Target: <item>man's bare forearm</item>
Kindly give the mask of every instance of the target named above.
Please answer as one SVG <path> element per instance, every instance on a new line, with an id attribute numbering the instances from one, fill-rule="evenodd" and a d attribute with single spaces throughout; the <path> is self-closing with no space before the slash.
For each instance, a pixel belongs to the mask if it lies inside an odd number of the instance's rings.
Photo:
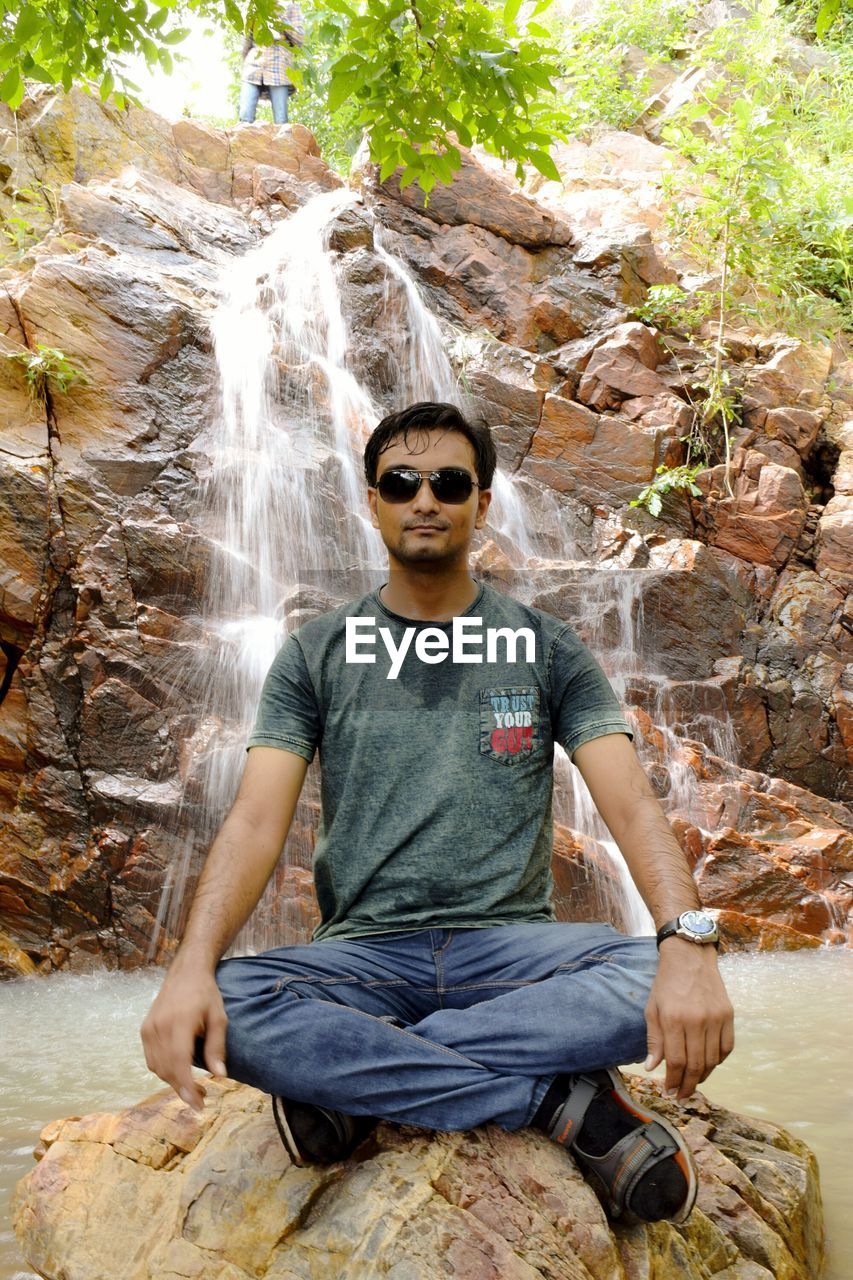
<path id="1" fill-rule="evenodd" d="M 626 736 L 607 735 L 579 746 L 573 757 L 602 816 L 624 856 L 630 872 L 659 929 L 668 920 L 699 905 L 698 893 L 686 858 Z M 659 964 L 646 1008 L 648 1054 L 645 1066 L 649 1071 L 666 1061 L 665 1088 L 673 1095 L 684 1100 L 731 1051 L 734 1043 L 733 1011 L 719 972 L 715 948 L 672 935 L 661 944 Z"/>
<path id="2" fill-rule="evenodd" d="M 268 838 L 264 839 L 239 811 L 231 810 L 211 847 L 193 902 L 188 922 L 178 955 L 184 962 L 191 961 L 213 968 L 246 922 L 257 904 L 280 856 L 281 844 Z"/>
<path id="3" fill-rule="evenodd" d="M 620 734 L 594 741 L 579 748 L 575 757 L 597 806 L 625 859 L 632 877 L 658 928 L 682 912 L 700 906 L 698 893 L 686 857 L 628 739 Z"/>
<path id="4" fill-rule="evenodd" d="M 294 754 L 270 748 L 252 749 L 237 797 L 211 848 L 196 892 L 176 963 L 199 965 L 213 969 L 256 906 L 278 862 L 292 819 L 308 763 Z"/>
<path id="5" fill-rule="evenodd" d="M 657 799 L 649 788 L 649 794 L 637 795 L 634 810 L 628 822 L 613 834 L 639 892 L 654 919 L 656 929 L 681 913 L 700 906 L 699 895 L 687 860 Z"/>

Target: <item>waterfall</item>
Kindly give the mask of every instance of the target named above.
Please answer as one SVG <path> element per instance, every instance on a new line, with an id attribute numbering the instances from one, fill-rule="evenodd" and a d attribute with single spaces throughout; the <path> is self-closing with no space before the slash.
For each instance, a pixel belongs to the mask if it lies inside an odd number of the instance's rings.
<path id="1" fill-rule="evenodd" d="M 466 409 L 466 400 L 447 355 L 448 342 L 382 227 L 373 226 L 373 254 L 385 270 L 380 319 L 388 398 L 353 372 L 356 338 L 349 326 L 341 261 L 328 249 L 335 218 L 360 203 L 356 194 L 342 190 L 318 196 L 278 226 L 262 244 L 227 269 L 212 327 L 221 382 L 221 415 L 197 448 L 203 456 L 202 528 L 218 551 L 207 590 L 206 625 L 210 646 L 193 678 L 203 714 L 186 751 L 185 783 L 194 814 L 204 814 L 169 874 L 157 921 L 167 936 L 180 935 L 190 872 L 233 799 L 263 678 L 287 631 L 307 615 L 363 593 L 383 580 L 385 551 L 367 516 L 360 453 L 369 431 L 384 413 L 420 399 L 451 400 Z M 485 539 L 494 539 L 522 574 L 514 595 L 547 609 L 553 595 L 569 591 L 573 620 L 603 663 L 621 695 L 639 674 L 655 691 L 656 723 L 668 717 L 666 681 L 637 660 L 642 571 L 602 571 L 579 555 L 558 496 L 529 479 L 497 473 Z M 593 887 L 594 910 L 634 932 L 653 932 L 652 922 L 577 770 L 558 747 L 555 768 L 555 822 L 580 836 L 585 865 L 599 868 Z M 280 866 L 237 946 L 251 952 L 292 940 L 304 922 L 314 826 L 319 794 L 315 763 L 310 772 Z M 688 800 L 693 775 L 677 762 L 677 738 L 669 731 L 671 781 L 680 801 Z M 536 508 L 535 529 L 524 513 Z"/>

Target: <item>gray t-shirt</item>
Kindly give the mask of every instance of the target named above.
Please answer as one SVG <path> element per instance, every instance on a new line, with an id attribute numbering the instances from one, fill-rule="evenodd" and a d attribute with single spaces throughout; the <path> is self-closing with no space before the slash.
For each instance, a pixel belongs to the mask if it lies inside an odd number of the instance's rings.
<path id="1" fill-rule="evenodd" d="M 314 877 L 322 917 L 313 937 L 354 936 L 430 927 L 479 927 L 551 920 L 552 787 L 555 741 L 571 755 L 582 743 L 605 734 L 630 732 L 617 700 L 598 664 L 568 624 L 483 585 L 466 613 L 445 624 L 409 620 L 387 611 L 376 591 L 308 622 L 288 637 L 268 672 L 249 746 L 276 746 L 310 759 L 320 750 L 322 815 L 314 854 Z M 513 646 L 501 628 L 517 634 Z"/>

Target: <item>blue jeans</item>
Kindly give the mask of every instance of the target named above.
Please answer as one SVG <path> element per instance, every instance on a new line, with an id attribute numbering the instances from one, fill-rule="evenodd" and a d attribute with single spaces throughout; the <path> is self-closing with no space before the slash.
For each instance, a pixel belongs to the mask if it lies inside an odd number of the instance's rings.
<path id="1" fill-rule="evenodd" d="M 241 85 L 241 89 L 239 109 L 239 121 L 244 122 L 254 122 L 258 102 L 262 86 L 245 81 Z M 269 94 L 274 123 L 288 123 L 288 99 L 291 89 L 290 85 L 266 86 Z"/>
<path id="2" fill-rule="evenodd" d="M 215 972 L 229 1018 L 226 1055 L 229 1076 L 272 1094 L 330 1107 L 352 1115 L 369 1115 L 435 1129 L 465 1130 L 489 1121 L 511 1130 L 529 1124 L 554 1075 L 636 1061 L 646 1056 L 645 1006 L 658 963 L 654 938 L 625 937 L 607 925 L 552 923 L 469 929 L 429 929 L 357 939 L 330 939 L 222 961 Z"/>

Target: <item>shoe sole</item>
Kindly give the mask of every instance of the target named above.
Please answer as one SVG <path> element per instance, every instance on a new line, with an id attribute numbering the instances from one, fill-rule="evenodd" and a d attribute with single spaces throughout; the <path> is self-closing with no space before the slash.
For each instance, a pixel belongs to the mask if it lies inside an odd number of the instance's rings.
<path id="1" fill-rule="evenodd" d="M 306 1166 L 293 1134 L 288 1124 L 285 1110 L 278 1097 L 273 1096 L 272 1101 L 273 1116 L 283 1145 L 292 1163 L 297 1167 L 302 1168 Z"/>

